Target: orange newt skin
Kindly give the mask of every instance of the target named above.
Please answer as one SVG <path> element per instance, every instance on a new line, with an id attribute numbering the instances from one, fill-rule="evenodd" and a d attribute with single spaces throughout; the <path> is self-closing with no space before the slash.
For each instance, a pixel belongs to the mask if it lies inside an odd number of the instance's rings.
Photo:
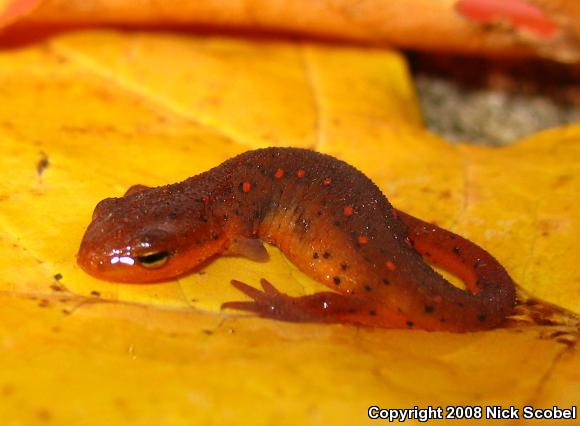
<path id="1" fill-rule="evenodd" d="M 264 317 L 293 321 L 353 323 L 392 328 L 414 328 L 460 332 L 487 329 L 498 326 L 513 309 L 515 302 L 514 284 L 504 268 L 486 251 L 460 236 L 394 209 L 375 184 L 355 168 L 328 155 L 296 148 L 268 148 L 244 153 L 206 172 L 176 184 L 153 188 L 136 185 L 123 197 L 105 199 L 97 205 L 78 254 L 78 263 L 88 273 L 102 279 L 123 282 L 151 282 L 167 280 L 189 273 L 215 255 L 235 253 L 258 259 L 265 254 L 261 241 L 277 245 L 301 270 L 334 290 L 301 297 L 291 297 L 280 292 L 262 279 L 263 292 L 235 280 L 231 283 L 254 301 L 224 303 L 223 307 L 253 311 Z M 463 280 L 468 291 L 455 287 L 434 271 L 424 259 L 449 271 Z"/>

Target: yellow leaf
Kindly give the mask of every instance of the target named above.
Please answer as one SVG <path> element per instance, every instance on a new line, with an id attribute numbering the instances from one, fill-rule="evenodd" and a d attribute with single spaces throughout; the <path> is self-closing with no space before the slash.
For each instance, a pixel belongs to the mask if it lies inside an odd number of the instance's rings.
<path id="1" fill-rule="evenodd" d="M 363 424 L 370 405 L 392 408 L 462 405 L 570 406 L 578 392 L 578 356 L 573 347 L 576 333 L 535 326 L 462 334 L 364 328 L 342 325 L 290 324 L 219 311 L 222 302 L 241 299 L 228 282 L 232 277 L 254 285 L 264 276 L 290 294 L 309 294 L 325 288 L 299 271 L 275 248 L 269 248 L 272 260 L 265 265 L 238 258 L 221 258 L 180 281 L 150 285 L 117 285 L 93 279 L 76 266 L 75 255 L 95 204 L 105 197 L 121 195 L 132 184 L 158 185 L 182 180 L 250 148 L 270 145 L 311 147 L 337 156 L 365 171 L 398 207 L 447 227 L 484 246 L 504 264 L 518 283 L 534 295 L 576 312 L 580 311 L 579 280 L 573 243 L 579 240 L 578 182 L 580 126 L 551 130 L 508 148 L 494 149 L 452 145 L 424 131 L 404 61 L 397 53 L 386 50 L 309 43 L 101 31 L 69 33 L 35 45 L 0 52 L 0 171 L 0 251 L 0 346 L 0 416 L 5 424 L 166 424 Z"/>

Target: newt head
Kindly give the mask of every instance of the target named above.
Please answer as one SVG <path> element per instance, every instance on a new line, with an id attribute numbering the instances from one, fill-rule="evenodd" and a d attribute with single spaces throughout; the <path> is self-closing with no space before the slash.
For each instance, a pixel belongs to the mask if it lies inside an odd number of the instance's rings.
<path id="1" fill-rule="evenodd" d="M 154 282 L 168 280 L 182 275 L 190 271 L 204 261 L 223 250 L 226 243 L 223 233 L 212 221 L 209 215 L 206 203 L 193 201 L 195 197 L 178 184 L 155 188 L 143 188 L 138 191 L 130 190 L 125 196 L 118 198 L 107 198 L 98 203 L 94 210 L 92 220 L 84 235 L 77 257 L 78 264 L 88 273 L 100 279 L 118 282 Z"/>

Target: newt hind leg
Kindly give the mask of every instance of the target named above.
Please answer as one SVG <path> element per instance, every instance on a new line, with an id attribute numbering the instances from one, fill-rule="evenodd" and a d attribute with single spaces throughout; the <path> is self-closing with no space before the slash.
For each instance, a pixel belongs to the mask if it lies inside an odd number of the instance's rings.
<path id="1" fill-rule="evenodd" d="M 256 313 L 261 317 L 293 322 L 355 323 L 359 324 L 376 325 L 376 309 L 370 300 L 329 292 L 321 292 L 310 295 L 296 297 L 290 296 L 277 290 L 272 284 L 265 279 L 260 280 L 263 291 L 236 280 L 232 280 L 231 284 L 240 291 L 254 300 L 250 301 L 235 301 L 223 303 L 221 309 L 236 309 Z"/>

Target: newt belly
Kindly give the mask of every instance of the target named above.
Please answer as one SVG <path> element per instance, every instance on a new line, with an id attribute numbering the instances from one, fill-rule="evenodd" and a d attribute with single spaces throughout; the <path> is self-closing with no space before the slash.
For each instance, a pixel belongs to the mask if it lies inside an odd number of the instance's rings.
<path id="1" fill-rule="evenodd" d="M 105 199 L 98 204 L 80 247 L 77 262 L 90 274 L 105 280 L 123 282 L 151 282 L 167 280 L 189 273 L 208 259 L 221 254 L 240 254 L 258 260 L 268 257 L 261 241 L 275 245 L 304 272 L 330 287 L 332 291 L 300 297 L 291 297 L 279 292 L 268 281 L 262 280 L 263 292 L 236 280 L 231 283 L 254 300 L 243 302 L 227 302 L 224 307 L 253 311 L 262 316 L 292 321 L 343 322 L 385 327 L 412 327 L 429 330 L 470 331 L 497 327 L 511 312 L 515 303 L 514 283 L 501 265 L 485 250 L 464 238 L 395 209 L 372 181 L 353 167 L 328 155 L 296 148 L 268 148 L 244 153 L 206 172 L 176 184 L 153 188 L 136 185 L 124 197 Z M 432 269 L 427 260 L 463 279 L 467 290 L 458 289 Z"/>

